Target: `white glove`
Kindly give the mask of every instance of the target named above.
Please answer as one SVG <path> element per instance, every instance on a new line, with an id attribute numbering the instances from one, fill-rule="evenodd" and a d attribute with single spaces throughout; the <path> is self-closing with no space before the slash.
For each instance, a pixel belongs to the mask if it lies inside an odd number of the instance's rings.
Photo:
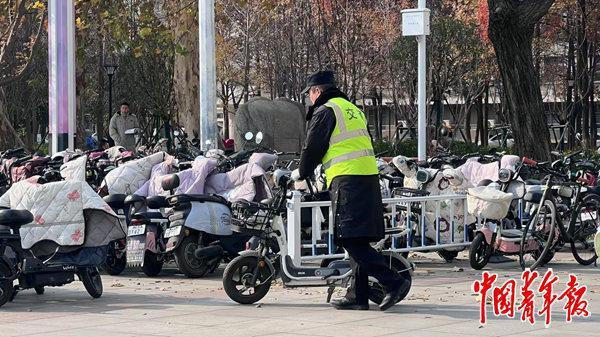
<path id="1" fill-rule="evenodd" d="M 296 169 L 292 171 L 291 175 L 291 179 L 294 181 L 300 181 L 300 174 L 298 169 Z"/>

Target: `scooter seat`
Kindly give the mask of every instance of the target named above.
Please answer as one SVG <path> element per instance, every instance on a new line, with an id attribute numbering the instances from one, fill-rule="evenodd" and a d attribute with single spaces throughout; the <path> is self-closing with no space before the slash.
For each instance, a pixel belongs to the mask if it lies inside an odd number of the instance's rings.
<path id="1" fill-rule="evenodd" d="M 134 194 L 130 194 L 132 195 L 129 195 L 125 198 L 124 203 L 125 205 L 129 205 L 137 203 L 144 202 L 146 199 L 146 197 Z"/>
<path id="2" fill-rule="evenodd" d="M 509 238 L 513 238 L 513 239 L 517 238 L 521 238 L 523 234 L 523 232 L 517 229 L 506 229 L 502 231 L 502 237 Z"/>
<path id="3" fill-rule="evenodd" d="M 25 210 L 14 210 L 8 209 L 6 210 L 0 210 L 0 225 L 7 226 L 12 228 L 17 229 L 24 225 L 33 222 L 33 215 L 29 211 Z"/>
<path id="4" fill-rule="evenodd" d="M 523 198 L 524 201 L 533 203 L 538 204 L 540 203 L 543 195 L 543 192 L 539 191 L 529 191 L 531 192 L 527 192 Z"/>
<path id="5" fill-rule="evenodd" d="M 124 209 L 125 207 L 125 200 L 127 196 L 123 194 L 114 194 L 103 197 L 103 199 L 113 210 L 118 209 Z"/>
<path id="6" fill-rule="evenodd" d="M 136 214 L 132 215 L 132 219 L 144 220 L 161 219 L 165 219 L 165 217 L 159 212 L 142 212 L 138 213 L 134 213 Z"/>
<path id="7" fill-rule="evenodd" d="M 167 199 L 169 204 L 172 205 L 189 202 L 211 202 L 220 203 L 229 206 L 227 200 L 220 196 L 216 195 L 192 194 L 183 194 L 172 196 Z"/>
<path id="8" fill-rule="evenodd" d="M 169 207 L 169 204 L 165 196 L 151 196 L 146 199 L 148 208 L 153 209 L 158 209 L 162 208 Z"/>

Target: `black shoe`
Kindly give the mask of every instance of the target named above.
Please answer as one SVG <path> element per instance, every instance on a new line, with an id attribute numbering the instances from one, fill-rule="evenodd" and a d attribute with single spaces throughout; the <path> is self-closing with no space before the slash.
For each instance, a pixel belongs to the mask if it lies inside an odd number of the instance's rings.
<path id="1" fill-rule="evenodd" d="M 407 291 L 407 287 L 409 287 L 409 283 L 405 280 L 404 279 L 402 284 L 396 288 L 392 290 L 387 292 L 385 297 L 379 306 L 380 310 L 384 311 L 395 305 L 400 299 L 401 295 Z"/>
<path id="2" fill-rule="evenodd" d="M 366 304 L 358 304 L 357 302 L 344 298 L 340 298 L 342 299 L 334 300 L 330 303 L 335 309 L 342 310 L 368 310 L 370 305 Z"/>

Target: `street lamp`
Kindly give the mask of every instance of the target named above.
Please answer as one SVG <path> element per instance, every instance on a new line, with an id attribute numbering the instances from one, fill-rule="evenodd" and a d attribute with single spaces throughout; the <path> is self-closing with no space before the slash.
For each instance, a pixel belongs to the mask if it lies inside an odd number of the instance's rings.
<path id="1" fill-rule="evenodd" d="M 109 79 L 109 123 L 112 116 L 112 78 L 115 73 L 117 68 L 118 68 L 118 65 L 114 64 L 105 64 L 104 66 Z"/>

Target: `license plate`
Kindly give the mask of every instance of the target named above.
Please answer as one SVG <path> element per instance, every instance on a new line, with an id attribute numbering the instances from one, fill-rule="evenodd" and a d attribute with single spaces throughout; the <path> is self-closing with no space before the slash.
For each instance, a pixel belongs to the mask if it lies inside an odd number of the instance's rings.
<path id="1" fill-rule="evenodd" d="M 144 260 L 145 246 L 145 237 L 139 237 L 128 239 L 127 246 L 127 253 L 126 255 L 128 264 L 133 265 L 137 265 L 142 264 Z"/>
<path id="2" fill-rule="evenodd" d="M 179 235 L 181 231 L 182 226 L 176 226 L 174 227 L 168 228 L 165 232 L 164 237 L 167 238 L 168 238 Z"/>
<path id="3" fill-rule="evenodd" d="M 596 211 L 587 212 L 585 211 L 581 213 L 581 221 L 587 221 L 597 219 L 597 215 Z"/>
<path id="4" fill-rule="evenodd" d="M 141 235 L 145 234 L 145 225 L 138 225 L 134 226 L 129 226 L 128 229 L 128 236 L 132 236 Z"/>

